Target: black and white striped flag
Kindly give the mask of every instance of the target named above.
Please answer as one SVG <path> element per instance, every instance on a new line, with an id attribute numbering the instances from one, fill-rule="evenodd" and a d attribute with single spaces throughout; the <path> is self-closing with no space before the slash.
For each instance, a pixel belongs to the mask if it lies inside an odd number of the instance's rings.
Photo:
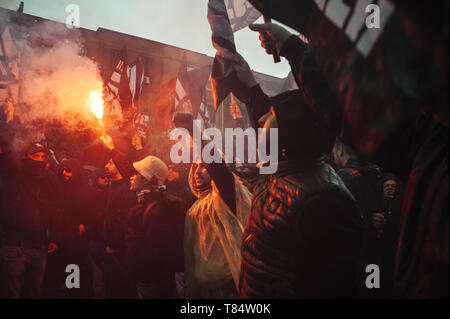
<path id="1" fill-rule="evenodd" d="M 127 109 L 132 107 L 133 103 L 133 89 L 130 80 L 130 69 L 127 60 L 126 47 L 123 47 L 120 53 L 119 59 L 106 86 L 108 91 L 107 97 L 105 100 L 109 105 L 110 109 L 106 108 L 105 113 L 111 113 L 115 114 L 119 111 L 116 110 L 117 106 L 112 103 L 108 103 L 114 100 L 118 100 L 120 104 L 121 109 Z M 122 113 L 122 110 L 119 112 Z"/>
<path id="2" fill-rule="evenodd" d="M 122 117 L 122 108 L 119 101 L 119 89 L 121 78 L 122 69 L 124 66 L 124 61 L 120 60 L 115 67 L 110 79 L 106 85 L 107 93 L 105 100 L 105 108 L 104 113 L 110 115 L 114 115 Z"/>
<path id="3" fill-rule="evenodd" d="M 186 55 L 184 55 L 182 61 L 176 85 L 176 89 L 174 111 L 177 112 L 188 112 L 193 114 L 194 118 L 201 113 L 206 114 L 204 103 L 205 89 L 210 76 L 210 66 L 201 67 L 193 70 L 188 71 Z"/>
<path id="4" fill-rule="evenodd" d="M 193 110 L 191 100 L 186 90 L 183 81 L 186 77 L 187 71 L 187 59 L 185 53 L 182 58 L 182 62 L 179 70 L 178 77 L 176 82 L 175 91 L 175 98 L 173 112 L 180 112 L 193 113 Z"/>
<path id="5" fill-rule="evenodd" d="M 142 92 L 142 88 L 144 81 L 144 65 L 141 58 L 139 58 L 129 66 L 129 70 L 130 82 L 132 93 L 132 107 L 139 110 L 140 102 L 140 97 Z"/>

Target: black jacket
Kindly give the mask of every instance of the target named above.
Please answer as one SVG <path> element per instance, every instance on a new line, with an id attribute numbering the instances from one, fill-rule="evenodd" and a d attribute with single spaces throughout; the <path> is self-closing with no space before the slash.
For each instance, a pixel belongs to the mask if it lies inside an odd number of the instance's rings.
<path id="1" fill-rule="evenodd" d="M 128 213 L 126 225 L 126 250 L 128 269 L 133 278 L 137 281 L 155 285 L 156 293 L 155 297 L 166 298 L 171 297 L 174 290 L 174 273 L 177 271 L 183 271 L 183 247 L 184 213 L 182 209 L 182 203 L 180 199 L 164 192 L 152 192 L 145 195 L 144 200 L 132 208 Z"/>
<path id="2" fill-rule="evenodd" d="M 58 187 L 58 213 L 53 217 L 52 230 L 54 234 L 54 239 L 59 246 L 63 245 L 72 246 L 77 241 L 82 238 L 79 232 L 79 225 L 82 224 L 88 229 L 88 223 L 93 213 L 93 190 L 88 183 L 81 165 L 75 160 L 67 160 L 62 162 L 62 165 L 70 168 L 73 174 L 72 181 L 64 181 L 61 175 Z"/>
<path id="3" fill-rule="evenodd" d="M 127 216 L 130 209 L 135 205 L 137 201 L 135 192 L 132 192 L 128 183 L 125 179 L 121 179 L 112 183 L 108 198 L 105 218 L 104 227 L 104 232 L 105 244 L 114 250 L 123 250 L 124 248 L 125 228 Z"/>
<path id="4" fill-rule="evenodd" d="M 252 210 L 245 232 L 242 247 L 242 257 L 240 287 L 240 296 L 244 298 L 350 298 L 356 296 L 356 269 L 361 243 L 362 219 L 352 197 L 332 168 L 320 160 L 313 164 L 305 164 L 300 162 L 280 163 L 278 174 L 265 176 L 258 184 L 253 195 Z"/>
<path id="5" fill-rule="evenodd" d="M 371 216 L 380 206 L 381 201 L 378 192 L 377 194 L 378 171 L 369 167 L 368 165 L 362 165 L 358 159 L 354 158 L 350 158 L 344 167 L 336 171 L 346 186 L 355 198 L 355 199 L 363 214 L 364 219 L 367 225 L 371 223 Z"/>
<path id="6" fill-rule="evenodd" d="M 286 155 L 281 149 L 279 158 L 285 159 L 278 163 L 278 171 L 273 175 L 263 176 L 254 189 L 252 203 L 251 214 L 245 230 L 241 253 L 242 257 L 240 285 L 240 296 L 244 298 L 348 298 L 356 296 L 356 283 L 357 265 L 362 240 L 363 222 L 362 217 L 352 196 L 336 173 L 329 165 L 325 164 L 318 153 L 295 145 L 293 139 L 297 138 L 299 145 L 307 145 L 312 139 L 318 144 L 315 149 L 319 152 L 327 148 L 327 138 L 310 137 L 317 132 L 322 137 L 333 136 L 332 131 L 326 128 L 314 127 L 309 123 L 302 125 L 304 121 L 312 121 L 316 118 L 306 113 L 304 102 L 294 91 L 272 99 L 279 127 L 285 134 L 280 133 L 279 148 L 286 149 Z M 258 85 L 248 91 L 247 101 L 250 113 L 256 119 L 268 112 L 271 102 Z M 297 109 L 303 108 L 301 113 L 307 117 L 300 116 Z M 289 109 L 293 113 L 289 121 Z M 277 101 L 284 96 L 284 101 Z M 315 131 L 308 131 L 305 126 Z"/>

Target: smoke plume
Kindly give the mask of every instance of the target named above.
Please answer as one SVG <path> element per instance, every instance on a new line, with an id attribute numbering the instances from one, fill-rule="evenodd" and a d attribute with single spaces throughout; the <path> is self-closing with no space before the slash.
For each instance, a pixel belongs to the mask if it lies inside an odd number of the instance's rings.
<path id="1" fill-rule="evenodd" d="M 65 25 L 53 22 L 36 23 L 30 27 L 9 22 L 9 26 L 15 36 L 15 43 L 21 55 L 20 62 L 20 75 L 21 87 L 19 97 L 20 106 L 16 107 L 15 114 L 21 134 L 20 138 L 28 141 L 45 139 L 62 153 L 61 156 L 79 156 L 83 149 L 104 133 L 103 128 L 92 112 L 89 98 L 92 91 L 103 94 L 103 83 L 98 65 L 92 60 L 84 55 L 82 38 L 80 30 L 68 29 Z M 76 145 L 64 145 L 69 142 Z"/>

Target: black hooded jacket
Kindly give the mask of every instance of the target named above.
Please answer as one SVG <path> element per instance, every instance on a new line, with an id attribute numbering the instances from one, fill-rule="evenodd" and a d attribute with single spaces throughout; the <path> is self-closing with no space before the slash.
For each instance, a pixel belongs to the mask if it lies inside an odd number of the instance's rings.
<path id="1" fill-rule="evenodd" d="M 64 245 L 72 245 L 76 239 L 80 239 L 79 225 L 83 225 L 88 228 L 89 221 L 93 213 L 92 210 L 93 193 L 91 188 L 88 183 L 85 172 L 78 160 L 74 159 L 68 159 L 61 162 L 61 168 L 59 189 L 58 204 L 59 209 L 57 214 L 54 219 L 53 226 L 53 232 L 55 235 L 55 240 L 59 246 Z M 65 168 L 73 173 L 71 181 L 64 181 L 62 177 L 62 170 Z"/>
<path id="2" fill-rule="evenodd" d="M 362 212 L 366 224 L 371 224 L 371 215 L 380 207 L 381 199 L 377 192 L 378 190 L 377 186 L 378 182 L 379 172 L 378 170 L 367 165 L 363 165 L 357 158 L 352 157 L 347 162 L 345 166 L 337 171 L 338 174 L 354 197 Z"/>
<path id="3" fill-rule="evenodd" d="M 123 178 L 121 180 L 113 181 L 108 196 L 104 225 L 103 230 L 103 235 L 105 240 L 105 244 L 114 250 L 123 250 L 125 247 L 125 232 L 127 216 L 130 209 L 135 205 L 137 201 L 135 192 L 131 192 L 129 182 Z"/>
<path id="4" fill-rule="evenodd" d="M 262 176 L 254 189 L 251 213 L 243 236 L 240 287 L 240 296 L 244 298 L 348 298 L 356 296 L 356 268 L 360 250 L 363 222 L 359 211 L 352 196 L 331 166 L 325 164 L 320 154 L 331 147 L 331 137 L 327 138 L 327 132 L 321 131 L 313 115 L 308 112 L 297 91 L 286 93 L 272 100 L 279 127 L 279 136 L 280 160 L 276 174 Z M 270 102 L 257 86 L 249 94 L 249 106 L 252 113 L 260 115 L 269 110 Z"/>

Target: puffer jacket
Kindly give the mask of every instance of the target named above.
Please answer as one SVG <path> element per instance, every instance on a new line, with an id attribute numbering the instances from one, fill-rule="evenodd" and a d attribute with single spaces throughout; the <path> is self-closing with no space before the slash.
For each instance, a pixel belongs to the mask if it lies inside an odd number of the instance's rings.
<path id="1" fill-rule="evenodd" d="M 355 296 L 356 276 L 356 268 L 359 255 L 363 222 L 353 198 L 339 177 L 329 165 L 320 161 L 312 165 L 303 165 L 296 163 L 279 164 L 278 174 L 263 177 L 256 186 L 253 196 L 251 214 L 243 237 L 240 285 L 240 297 L 245 298 L 350 298 Z"/>

